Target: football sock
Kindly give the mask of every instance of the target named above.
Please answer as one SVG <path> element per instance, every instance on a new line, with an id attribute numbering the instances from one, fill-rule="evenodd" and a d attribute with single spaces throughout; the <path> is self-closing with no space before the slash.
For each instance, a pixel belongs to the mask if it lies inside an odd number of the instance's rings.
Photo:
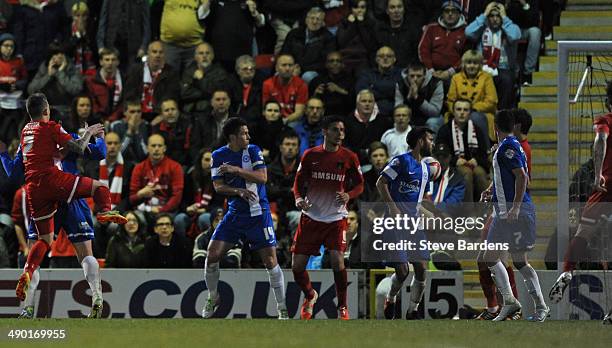
<path id="1" fill-rule="evenodd" d="M 49 249 L 49 244 L 45 241 L 39 238 L 34 244 L 30 250 L 27 259 L 24 269 L 24 271 L 29 273 L 31 280 L 34 271 L 38 268 L 43 260 L 45 255 Z"/>
<path id="2" fill-rule="evenodd" d="M 579 236 L 575 236 L 571 241 L 569 246 L 564 256 L 563 269 L 564 272 L 569 272 L 573 271 L 576 267 L 577 262 L 584 259 L 584 257 L 588 244 L 587 240 Z"/>
<path id="3" fill-rule="evenodd" d="M 86 256 L 81 263 L 84 273 L 86 279 L 92 292 L 92 300 L 98 299 L 102 299 L 102 294 L 101 287 L 98 261 L 92 256 Z"/>
<path id="4" fill-rule="evenodd" d="M 478 262 L 479 278 L 481 287 L 486 298 L 487 304 L 487 308 L 497 308 L 498 304 L 496 292 L 496 287 L 491 275 L 491 272 L 484 262 Z"/>
<path id="5" fill-rule="evenodd" d="M 274 294 L 277 304 L 277 309 L 286 309 L 285 297 L 284 278 L 283 273 L 278 263 L 273 269 L 267 269 L 270 285 L 273 290 Z"/>
<path id="6" fill-rule="evenodd" d="M 519 270 L 524 279 L 525 284 L 537 308 L 542 308 L 547 306 L 544 299 L 542 293 L 537 273 L 530 264 L 528 264 Z"/>
<path id="7" fill-rule="evenodd" d="M 347 273 L 346 269 L 343 269 L 339 271 L 334 271 L 334 278 L 338 303 L 338 308 L 347 306 Z"/>
<path id="8" fill-rule="evenodd" d="M 510 265 L 506 266 L 506 270 L 508 275 L 513 295 L 516 298 L 518 298 L 518 292 L 516 286 L 515 278 L 514 274 L 513 269 Z"/>
<path id="9" fill-rule="evenodd" d="M 35 305 L 34 304 L 34 299 L 35 301 L 34 295 L 37 289 L 37 287 L 39 283 L 40 275 L 39 268 L 36 268 L 36 269 L 32 274 L 28 290 L 27 291 L 26 299 L 24 302 L 24 307 L 31 306 Z"/>
<path id="10" fill-rule="evenodd" d="M 513 296 L 511 288 L 507 271 L 503 264 L 499 261 L 493 266 L 489 267 L 493 279 L 503 298 L 504 304 L 516 302 L 516 298 Z"/>
<path id="11" fill-rule="evenodd" d="M 100 186 L 95 189 L 93 196 L 93 199 L 97 207 L 103 212 L 110 211 L 111 209 L 111 200 L 110 191 L 108 187 L 104 186 Z"/>
<path id="12" fill-rule="evenodd" d="M 421 281 L 416 279 L 416 277 L 413 277 L 410 286 L 410 301 L 408 305 L 408 311 L 409 313 L 414 311 L 418 309 L 417 308 L 423 295 L 425 288 L 425 280 Z"/>
<path id="13" fill-rule="evenodd" d="M 400 281 L 400 280 L 396 273 L 393 273 L 391 277 L 391 286 L 387 295 L 387 300 L 392 301 L 390 302 L 395 302 L 396 298 L 396 296 L 399 292 L 401 289 L 403 285 L 404 280 Z"/>
<path id="14" fill-rule="evenodd" d="M 216 298 L 218 295 L 217 291 L 218 289 L 218 283 L 220 276 L 219 263 L 208 263 L 208 257 L 205 261 L 205 279 L 206 285 L 208 289 L 208 298 Z"/>
<path id="15" fill-rule="evenodd" d="M 305 270 L 301 272 L 299 272 L 293 271 L 294 279 L 298 284 L 302 290 L 305 295 L 306 299 L 311 299 L 315 296 L 314 295 L 313 289 L 311 284 L 308 272 Z"/>

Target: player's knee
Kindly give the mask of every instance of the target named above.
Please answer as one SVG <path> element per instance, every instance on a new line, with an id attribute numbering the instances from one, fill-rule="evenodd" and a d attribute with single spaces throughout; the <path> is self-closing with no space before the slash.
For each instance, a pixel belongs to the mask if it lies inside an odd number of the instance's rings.
<path id="1" fill-rule="evenodd" d="M 292 266 L 292 272 L 295 273 L 301 273 L 305 271 L 305 266 L 293 263 Z"/>

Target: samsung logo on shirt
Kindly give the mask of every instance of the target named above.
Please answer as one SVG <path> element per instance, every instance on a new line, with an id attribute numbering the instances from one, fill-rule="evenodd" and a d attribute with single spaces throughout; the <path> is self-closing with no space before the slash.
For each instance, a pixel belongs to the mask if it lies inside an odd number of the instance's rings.
<path id="1" fill-rule="evenodd" d="M 344 179 L 345 175 L 341 174 L 332 173 L 326 172 L 312 172 L 312 178 L 314 179 L 327 180 L 340 181 L 344 181 Z"/>

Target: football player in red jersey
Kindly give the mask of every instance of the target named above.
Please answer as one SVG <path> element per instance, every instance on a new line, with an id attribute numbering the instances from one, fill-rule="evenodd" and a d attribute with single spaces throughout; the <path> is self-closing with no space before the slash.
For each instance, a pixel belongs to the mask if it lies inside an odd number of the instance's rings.
<path id="1" fill-rule="evenodd" d="M 572 278 L 572 272 L 575 268 L 577 263 L 584 259 L 588 243 L 597 230 L 598 219 L 603 215 L 611 216 L 612 212 L 612 140 L 610 133 L 612 129 L 612 81 L 608 81 L 606 92 L 606 105 L 610 113 L 595 118 L 593 127 L 595 134 L 593 149 L 594 173 L 593 192 L 589 197 L 583 211 L 578 229 L 569 246 L 564 256 L 563 271 L 549 292 L 549 298 L 554 303 L 560 302 L 567 287 L 570 283 Z"/>
<path id="2" fill-rule="evenodd" d="M 116 211 L 111 211 L 111 202 L 109 188 L 100 182 L 87 177 L 77 176 L 61 171 L 56 165 L 56 158 L 64 151 L 71 151 L 83 154 L 92 136 L 104 133 L 104 128 L 100 123 L 87 127 L 85 134 L 77 140 L 73 139 L 60 125 L 50 120 L 50 110 L 48 102 L 44 94 L 36 93 L 29 97 L 26 103 L 26 109 L 32 120 L 23 129 L 20 143 L 22 150 L 25 169 L 25 186 L 27 201 L 27 208 L 29 216 L 34 222 L 38 239 L 31 248 L 24 270 L 17 283 L 16 295 L 23 302 L 33 273 L 40 264 L 51 244 L 54 228 L 54 221 L 53 217 L 57 209 L 58 202 L 63 201 L 70 203 L 74 199 L 88 197 L 93 197 L 94 201 L 100 208 L 101 212 L 96 216 L 100 223 L 109 222 L 124 223 L 128 221 Z"/>
<path id="3" fill-rule="evenodd" d="M 344 263 L 344 252 L 346 248 L 347 212 L 346 204 L 363 192 L 364 184 L 359 162 L 357 155 L 341 145 L 345 135 L 344 123 L 339 116 L 328 116 L 323 119 L 322 128 L 324 136 L 324 143 L 305 151 L 297 171 L 293 189 L 297 207 L 302 213 L 291 250 L 293 254 L 292 269 L 295 279 L 304 293 L 305 297 L 301 310 L 301 319 L 312 319 L 314 306 L 319 295 L 312 287 L 306 267 L 310 255 L 319 255 L 320 246 L 324 245 L 329 252 L 335 280 L 338 303 L 338 318 L 344 320 L 349 320 L 346 297 L 347 285 L 347 275 Z M 348 192 L 347 182 L 356 183 Z"/>

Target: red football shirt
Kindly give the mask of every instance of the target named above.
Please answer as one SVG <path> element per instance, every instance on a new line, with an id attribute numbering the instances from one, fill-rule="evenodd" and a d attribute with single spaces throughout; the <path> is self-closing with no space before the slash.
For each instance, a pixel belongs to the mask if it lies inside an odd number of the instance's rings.
<path id="1" fill-rule="evenodd" d="M 20 144 L 22 148 L 26 182 L 38 176 L 44 175 L 51 169 L 55 168 L 55 164 L 54 159 L 59 149 L 72 139 L 71 135 L 66 132 L 61 126 L 53 121 L 46 122 L 40 121 L 35 121 L 27 123 L 22 132 Z"/>
<path id="2" fill-rule="evenodd" d="M 292 77 L 287 85 L 282 84 L 279 76 L 274 76 L 264 81 L 262 93 L 262 100 L 264 105 L 269 100 L 273 99 L 280 103 L 282 117 L 284 118 L 295 112 L 295 104 L 306 104 L 308 97 L 308 88 L 305 82 L 300 77 Z"/>
<path id="3" fill-rule="evenodd" d="M 346 192 L 348 181 L 356 186 L 348 193 L 353 199 L 363 191 L 363 179 L 358 158 L 353 152 L 341 146 L 336 152 L 325 151 L 322 144 L 305 151 L 297 171 L 293 189 L 296 200 L 307 197 L 312 206 L 305 214 L 314 220 L 322 222 L 332 222 L 340 220 L 348 216 L 346 205 L 341 205 L 336 202 L 336 192 Z"/>
<path id="4" fill-rule="evenodd" d="M 532 156 L 531 149 L 530 145 L 527 139 L 525 139 L 519 142 L 522 148 L 525 153 L 527 162 L 528 170 L 529 177 L 531 178 L 531 160 Z"/>
<path id="5" fill-rule="evenodd" d="M 609 193 L 612 188 L 612 136 L 610 136 L 610 132 L 612 129 L 612 113 L 608 113 L 597 117 L 594 122 L 594 132 L 603 132 L 608 135 L 606 145 L 606 152 L 602 166 L 602 175 L 605 179 L 606 185 L 605 185 Z"/>

